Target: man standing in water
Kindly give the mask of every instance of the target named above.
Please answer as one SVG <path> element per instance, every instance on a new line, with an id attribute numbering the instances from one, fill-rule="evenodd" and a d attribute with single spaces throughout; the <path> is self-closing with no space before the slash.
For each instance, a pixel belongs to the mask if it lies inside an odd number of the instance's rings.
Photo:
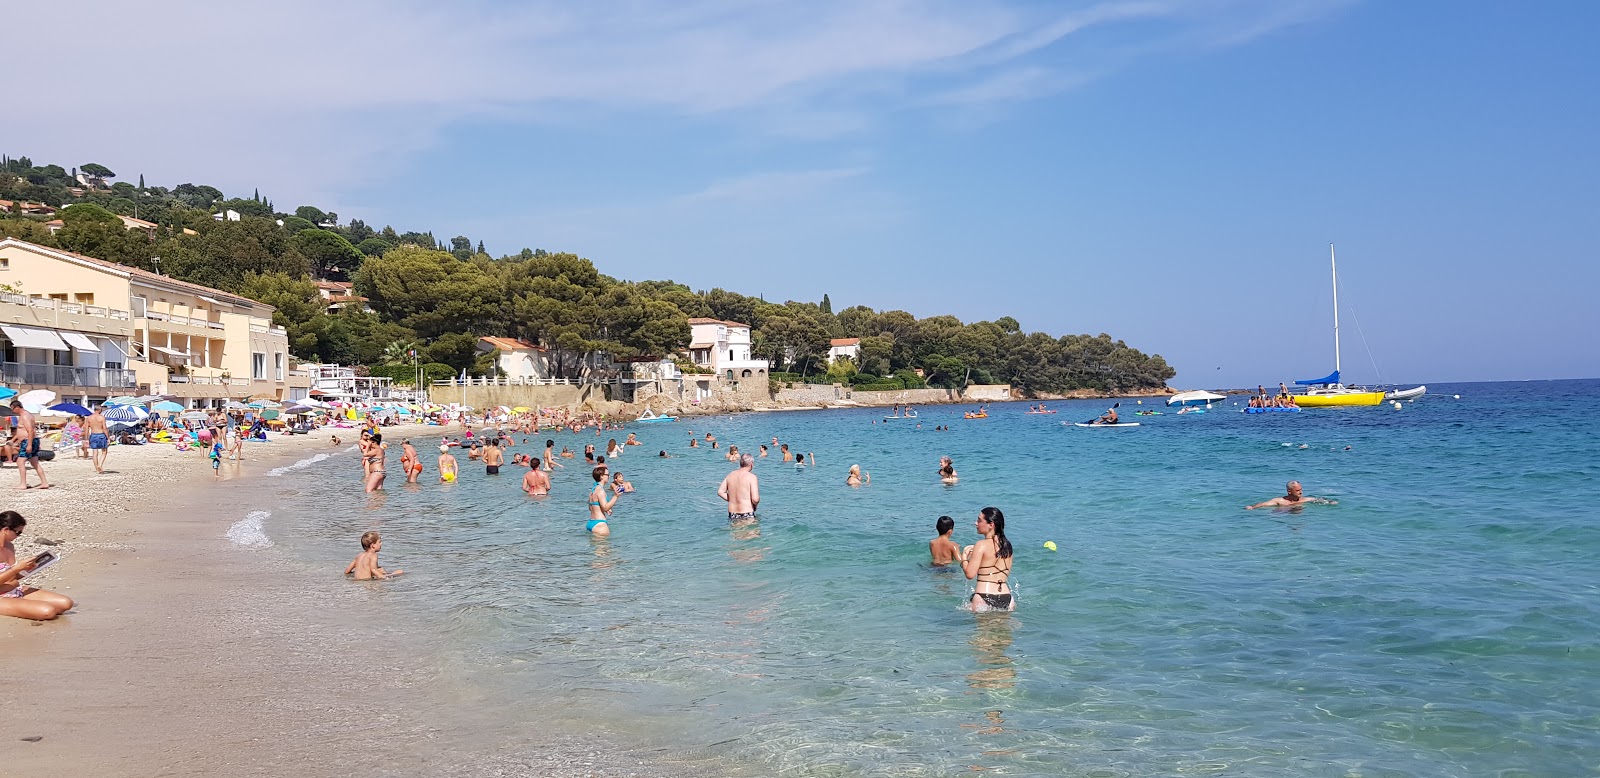
<path id="1" fill-rule="evenodd" d="M 1289 481 L 1286 486 L 1286 495 L 1274 498 L 1256 504 L 1245 506 L 1249 510 L 1270 507 L 1298 507 L 1310 504 L 1316 504 L 1337 505 L 1336 501 L 1318 497 L 1302 495 L 1302 485 L 1297 481 Z"/>
<path id="2" fill-rule="evenodd" d="M 39 459 L 40 447 L 39 434 L 35 417 L 25 409 L 20 400 L 13 399 L 9 406 L 16 419 L 15 428 L 15 437 L 18 442 L 17 465 L 21 481 L 21 489 L 25 490 L 31 488 L 28 484 L 27 468 L 30 461 L 41 482 L 38 488 L 45 489 L 51 488 L 45 476 Z"/>
<path id="3" fill-rule="evenodd" d="M 104 465 L 108 454 L 109 440 L 108 428 L 103 413 L 103 406 L 98 406 L 85 421 L 85 429 L 88 436 L 88 442 L 92 455 L 92 463 L 97 473 L 104 473 Z"/>
<path id="4" fill-rule="evenodd" d="M 537 458 L 530 460 L 530 471 L 523 477 L 522 490 L 530 496 L 543 496 L 548 495 L 551 483 L 548 475 L 541 470 L 541 461 Z"/>
<path id="5" fill-rule="evenodd" d="M 749 454 L 743 454 L 739 461 L 739 468 L 727 475 L 718 488 L 717 495 L 728 503 L 728 518 L 731 525 L 744 526 L 755 522 L 759 500 L 758 477 L 753 473 L 754 457 Z"/>

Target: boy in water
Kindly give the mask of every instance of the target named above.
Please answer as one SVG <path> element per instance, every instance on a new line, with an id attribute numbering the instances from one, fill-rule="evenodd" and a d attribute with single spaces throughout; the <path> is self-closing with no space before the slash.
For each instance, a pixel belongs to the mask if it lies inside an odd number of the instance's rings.
<path id="1" fill-rule="evenodd" d="M 930 551 L 933 566 L 943 566 L 959 561 L 961 555 L 959 546 L 953 540 L 954 521 L 952 517 L 946 516 L 940 516 L 936 522 L 937 537 L 930 541 Z"/>
<path id="2" fill-rule="evenodd" d="M 378 562 L 378 555 L 381 549 L 381 537 L 377 531 L 368 531 L 361 536 L 360 541 L 363 550 L 350 564 L 345 571 L 346 575 L 354 575 L 355 580 L 380 580 L 403 575 L 403 570 L 397 570 L 391 573 L 383 570 Z"/>

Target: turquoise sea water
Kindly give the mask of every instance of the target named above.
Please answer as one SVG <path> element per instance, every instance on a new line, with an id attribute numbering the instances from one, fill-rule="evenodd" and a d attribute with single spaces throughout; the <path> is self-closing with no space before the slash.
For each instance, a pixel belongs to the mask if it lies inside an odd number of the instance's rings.
<path id="1" fill-rule="evenodd" d="M 640 491 L 623 497 L 605 542 L 582 531 L 590 479 L 579 458 L 555 474 L 555 496 L 539 501 L 520 494 L 518 467 L 492 478 L 462 456 L 462 481 L 440 486 L 426 439 L 424 485 L 402 486 L 393 445 L 388 494 L 372 500 L 360 494 L 358 464 L 350 453 L 315 462 L 272 481 L 280 501 L 259 524 L 275 545 L 261 551 L 335 579 L 367 528 L 384 533 L 384 564 L 410 573 L 373 591 L 376 605 L 437 639 L 439 666 L 475 685 L 510 717 L 603 723 L 642 744 L 716 760 L 736 772 L 767 775 L 945 775 L 977 769 L 1013 776 L 1222 775 L 1592 775 L 1600 770 L 1600 526 L 1589 492 L 1600 476 L 1600 424 L 1590 409 L 1600 381 L 1435 385 L 1412 405 L 1252 416 L 1233 412 L 1145 417 L 1138 429 L 1080 429 L 1060 424 L 1097 415 L 1106 402 L 1056 402 L 1057 416 L 1024 415 L 1026 404 L 992 405 L 990 420 L 964 421 L 959 407 L 922 407 L 919 423 L 879 422 L 883 409 L 754 414 L 629 427 L 644 443 L 613 462 Z M 1016 613 L 975 615 L 962 609 L 970 584 L 957 572 L 928 568 L 927 547 L 937 515 L 954 516 L 959 541 L 970 544 L 978 508 L 1000 506 L 1016 549 Z M 757 464 L 763 495 L 758 529 L 730 529 L 714 488 L 731 466 L 716 450 L 686 448 L 689 430 L 750 451 L 775 436 L 822 461 L 801 471 L 772 457 Z M 1288 478 L 1340 503 L 1292 513 L 1241 509 L 1279 493 Z M 954 456 L 962 482 L 946 487 L 934 475 L 941 454 Z M 850 490 L 842 480 L 853 462 L 872 474 L 870 486 Z M 576 450 L 599 439 L 586 435 L 540 433 Z"/>

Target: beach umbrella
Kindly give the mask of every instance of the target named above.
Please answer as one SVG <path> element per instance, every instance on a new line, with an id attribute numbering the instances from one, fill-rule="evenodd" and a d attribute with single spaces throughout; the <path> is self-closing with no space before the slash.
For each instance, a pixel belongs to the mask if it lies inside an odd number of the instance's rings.
<path id="1" fill-rule="evenodd" d="M 153 402 L 158 402 L 165 398 L 161 395 L 153 395 L 145 395 L 137 397 L 135 404 L 143 405 L 147 405 Z"/>
<path id="2" fill-rule="evenodd" d="M 136 423 L 145 419 L 149 414 L 142 409 L 131 405 L 119 405 L 106 410 L 103 415 L 109 421 L 127 423 Z"/>
<path id="3" fill-rule="evenodd" d="M 41 409 L 55 402 L 57 398 L 57 394 L 53 391 L 42 389 L 25 392 L 17 398 L 25 407 L 33 406 L 37 406 Z M 29 407 L 31 412 L 38 412 Z"/>
<path id="4" fill-rule="evenodd" d="M 517 406 L 511 410 L 516 413 L 526 413 L 532 410 L 528 407 L 524 406 Z"/>
<path id="5" fill-rule="evenodd" d="M 206 412 L 197 410 L 196 410 L 183 413 L 180 418 L 189 421 L 201 421 L 206 420 L 210 417 Z"/>
<path id="6" fill-rule="evenodd" d="M 186 408 L 179 403 L 168 401 L 158 402 L 151 406 L 151 410 L 157 412 L 182 412 Z"/>
<path id="7" fill-rule="evenodd" d="M 126 406 L 139 404 L 138 398 L 130 396 L 118 396 L 110 399 L 106 401 L 105 405 L 110 406 Z"/>
<path id="8" fill-rule="evenodd" d="M 268 409 L 263 411 L 261 415 L 264 420 L 274 420 L 278 419 L 280 415 L 280 411 L 276 409 Z"/>
<path id="9" fill-rule="evenodd" d="M 18 394 L 16 390 L 9 387 L 0 387 L 0 400 L 6 400 Z"/>
<path id="10" fill-rule="evenodd" d="M 301 404 L 296 404 L 290 406 L 284 410 L 284 413 L 296 415 L 306 413 L 314 409 L 312 407 Z"/>
<path id="11" fill-rule="evenodd" d="M 229 400 L 224 407 L 228 410 L 245 410 L 251 407 L 238 401 Z"/>
<path id="12" fill-rule="evenodd" d="M 70 402 L 64 402 L 49 407 L 49 410 L 67 413 L 71 415 L 88 416 L 92 414 L 91 410 L 79 404 Z"/>

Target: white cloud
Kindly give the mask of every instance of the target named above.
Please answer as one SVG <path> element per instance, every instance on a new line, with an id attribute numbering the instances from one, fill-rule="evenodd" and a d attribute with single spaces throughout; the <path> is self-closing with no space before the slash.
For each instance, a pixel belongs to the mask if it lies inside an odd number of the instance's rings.
<path id="1" fill-rule="evenodd" d="M 1035 98 L 1079 83 L 1090 69 L 1063 69 L 1042 56 L 1101 25 L 1159 20 L 1183 29 L 1204 29 L 1212 46 L 1311 18 L 1340 0 L 1112 0 L 1043 13 L 1038 6 L 939 0 L 688 1 L 592 3 L 384 0 L 287 0 L 269 4 L 190 1 L 134 6 L 113 0 L 81 0 L 64 9 L 36 3 L 6 8 L 9 60 L 50 64 L 52 78 L 6 121 L 7 151 L 70 164 L 93 160 L 144 170 L 160 183 L 213 182 L 234 193 L 258 186 L 271 197 L 329 203 L 436 142 L 443 130 L 462 123 L 546 120 L 553 112 L 600 122 L 619 114 L 689 116 L 730 123 L 778 138 L 813 140 L 868 131 L 885 112 L 952 103 L 1001 103 Z"/>

